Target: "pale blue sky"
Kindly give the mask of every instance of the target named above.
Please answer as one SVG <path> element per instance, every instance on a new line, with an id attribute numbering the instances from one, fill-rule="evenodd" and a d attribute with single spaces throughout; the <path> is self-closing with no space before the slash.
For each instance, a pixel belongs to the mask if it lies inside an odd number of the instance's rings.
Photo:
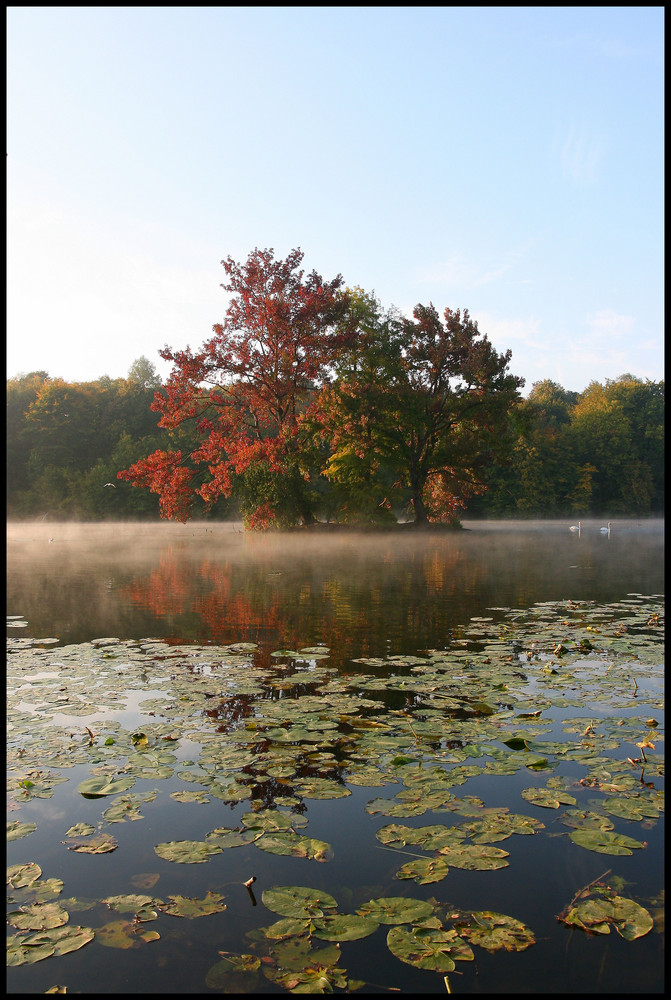
<path id="1" fill-rule="evenodd" d="M 244 260 L 255 247 L 273 247 L 279 257 L 300 245 L 306 268 L 376 293 L 383 303 L 410 312 L 417 302 L 467 309 L 499 350 L 512 349 L 511 370 L 531 383 L 549 377 L 572 391 L 626 372 L 655 380 L 663 378 L 663 7 L 8 7 L 8 376 L 40 368 L 72 381 L 124 376 L 137 356 L 146 355 L 165 377 L 170 369 L 157 355 L 162 345 L 200 347 L 226 312 L 222 258 Z"/>

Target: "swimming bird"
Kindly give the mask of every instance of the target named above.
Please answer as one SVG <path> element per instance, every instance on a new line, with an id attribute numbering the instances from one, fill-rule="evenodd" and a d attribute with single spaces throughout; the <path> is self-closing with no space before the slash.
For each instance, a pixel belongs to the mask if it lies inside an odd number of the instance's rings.
<path id="1" fill-rule="evenodd" d="M 610 520 L 607 524 L 607 526 L 603 526 L 600 528 L 600 532 L 604 534 L 610 534 L 611 524 Z"/>
<path id="2" fill-rule="evenodd" d="M 577 525 L 573 525 L 568 529 L 572 532 L 576 532 L 576 530 L 579 534 L 581 530 L 581 522 L 579 521 Z"/>

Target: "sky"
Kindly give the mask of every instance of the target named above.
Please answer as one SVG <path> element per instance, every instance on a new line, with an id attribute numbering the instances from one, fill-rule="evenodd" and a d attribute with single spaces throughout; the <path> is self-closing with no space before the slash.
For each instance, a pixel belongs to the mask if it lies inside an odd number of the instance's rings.
<path id="1" fill-rule="evenodd" d="M 201 347 L 227 312 L 223 258 L 244 262 L 255 248 L 272 248 L 279 259 L 300 246 L 304 268 L 364 289 L 410 316 L 417 303 L 467 310 L 499 352 L 511 350 L 510 371 L 526 379 L 525 396 L 534 383 L 548 378 L 574 392 L 626 373 L 655 381 L 663 379 L 663 7 L 9 7 L 7 15 L 7 378 L 39 369 L 72 382 L 124 377 L 137 357 L 146 356 L 165 379 L 171 370 L 158 351 Z"/>

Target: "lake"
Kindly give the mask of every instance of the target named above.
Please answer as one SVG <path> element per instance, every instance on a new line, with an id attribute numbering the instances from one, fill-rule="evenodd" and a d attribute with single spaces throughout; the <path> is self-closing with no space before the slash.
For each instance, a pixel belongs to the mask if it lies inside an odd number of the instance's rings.
<path id="1" fill-rule="evenodd" d="M 42 992 L 63 985 L 71 992 L 465 992 L 663 992 L 663 521 L 583 522 L 579 533 L 566 522 L 465 522 L 461 532 L 252 534 L 233 524 L 117 524 L 29 523 L 9 525 L 7 561 L 8 669 L 10 993 Z"/>

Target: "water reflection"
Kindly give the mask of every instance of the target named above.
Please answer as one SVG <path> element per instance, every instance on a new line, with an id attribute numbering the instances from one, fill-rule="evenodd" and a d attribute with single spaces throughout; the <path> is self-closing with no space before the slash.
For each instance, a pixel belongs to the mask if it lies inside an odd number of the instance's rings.
<path id="1" fill-rule="evenodd" d="M 324 643 L 342 657 L 402 653 L 443 646 L 456 629 L 475 615 L 492 614 L 491 608 L 526 607 L 535 601 L 564 599 L 617 601 L 628 592 L 655 593 L 663 592 L 663 522 L 614 522 L 610 535 L 599 532 L 601 522 L 582 522 L 580 533 L 571 533 L 567 522 L 488 522 L 467 524 L 468 531 L 445 534 L 418 534 L 410 531 L 390 534 L 256 535 L 243 533 L 234 525 L 31 524 L 8 527 L 8 613 L 26 616 L 30 635 L 53 636 L 70 643 L 107 635 L 133 639 L 151 635 L 176 641 L 224 643 L 239 641 L 258 642 L 264 651 Z"/>

